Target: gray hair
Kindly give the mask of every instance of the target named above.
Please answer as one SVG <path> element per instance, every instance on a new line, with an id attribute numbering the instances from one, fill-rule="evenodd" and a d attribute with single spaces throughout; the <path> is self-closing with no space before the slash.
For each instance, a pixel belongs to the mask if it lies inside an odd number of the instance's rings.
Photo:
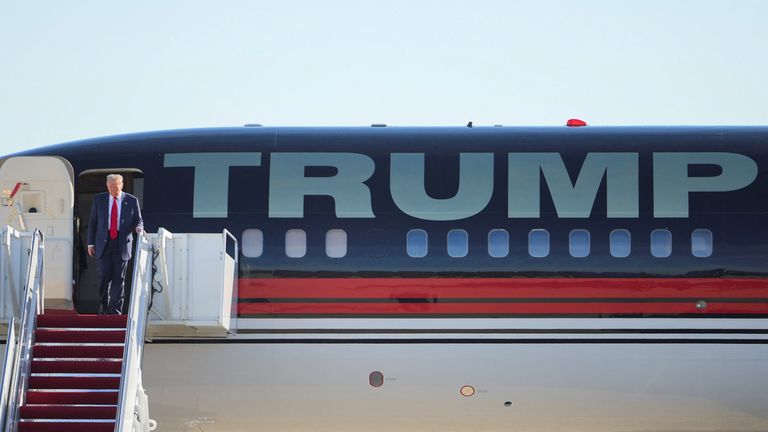
<path id="1" fill-rule="evenodd" d="M 119 174 L 108 174 L 106 178 L 107 183 L 114 181 L 119 183 L 123 183 L 123 176 Z"/>

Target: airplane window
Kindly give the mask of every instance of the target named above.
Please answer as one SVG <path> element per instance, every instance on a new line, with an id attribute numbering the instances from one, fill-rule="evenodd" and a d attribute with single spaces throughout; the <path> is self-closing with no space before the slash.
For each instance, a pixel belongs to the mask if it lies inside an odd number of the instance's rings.
<path id="1" fill-rule="evenodd" d="M 291 229 L 286 232 L 285 239 L 286 256 L 293 258 L 300 258 L 305 256 L 307 251 L 306 234 L 304 230 L 298 229 Z"/>
<path id="2" fill-rule="evenodd" d="M 341 229 L 332 229 L 327 232 L 326 237 L 326 253 L 328 257 L 335 258 L 343 258 L 347 253 L 347 235 L 345 231 Z"/>
<path id="3" fill-rule="evenodd" d="M 618 229 L 611 231 L 609 243 L 610 243 L 610 254 L 614 257 L 623 258 L 629 256 L 631 251 L 631 235 L 629 231 L 624 229 Z"/>
<path id="4" fill-rule="evenodd" d="M 449 231 L 447 237 L 447 250 L 450 257 L 458 258 L 465 257 L 468 253 L 468 234 L 465 230 L 455 229 Z"/>
<path id="5" fill-rule="evenodd" d="M 426 231 L 419 229 L 412 229 L 407 234 L 407 254 L 411 257 L 421 258 L 427 255 L 428 247 L 428 236 Z"/>
<path id="6" fill-rule="evenodd" d="M 549 234 L 547 230 L 541 229 L 535 229 L 530 231 L 529 236 L 529 255 L 533 257 L 544 257 L 548 256 L 550 247 L 549 240 Z"/>
<path id="7" fill-rule="evenodd" d="M 654 257 L 663 258 L 669 257 L 671 255 L 672 247 L 672 236 L 670 231 L 665 229 L 658 229 L 651 232 L 651 252 Z"/>
<path id="8" fill-rule="evenodd" d="M 707 229 L 697 229 L 692 232 L 691 239 L 692 254 L 696 257 L 708 257 L 712 255 L 713 247 L 713 235 L 711 231 Z"/>
<path id="9" fill-rule="evenodd" d="M 506 257 L 509 253 L 509 235 L 507 231 L 502 229 L 492 229 L 488 235 L 488 252 L 491 257 L 498 258 Z"/>
<path id="10" fill-rule="evenodd" d="M 263 234 L 261 230 L 257 229 L 247 229 L 243 231 L 241 239 L 242 252 L 245 257 L 253 258 L 260 257 L 263 253 Z"/>
<path id="11" fill-rule="evenodd" d="M 581 229 L 576 229 L 571 231 L 569 238 L 569 251 L 571 256 L 579 258 L 586 257 L 590 254 L 590 234 L 587 230 Z"/>

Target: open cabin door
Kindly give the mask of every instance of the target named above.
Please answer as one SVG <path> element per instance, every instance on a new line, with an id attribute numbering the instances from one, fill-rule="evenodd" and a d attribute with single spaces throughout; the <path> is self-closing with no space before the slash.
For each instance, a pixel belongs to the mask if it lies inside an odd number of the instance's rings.
<path id="1" fill-rule="evenodd" d="M 8 225 L 20 231 L 33 231 L 38 228 L 44 235 L 45 252 L 44 263 L 45 308 L 62 309 L 72 309 L 73 272 L 74 204 L 74 174 L 71 164 L 63 158 L 52 156 L 19 156 L 0 160 L 0 224 Z"/>

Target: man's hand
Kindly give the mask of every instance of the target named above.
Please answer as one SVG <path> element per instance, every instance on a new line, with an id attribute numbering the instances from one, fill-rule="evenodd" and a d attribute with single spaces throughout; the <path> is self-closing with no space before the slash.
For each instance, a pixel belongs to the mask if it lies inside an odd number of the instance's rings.
<path id="1" fill-rule="evenodd" d="M 137 234 L 141 234 L 143 230 L 143 228 L 137 226 L 135 230 Z"/>
<path id="2" fill-rule="evenodd" d="M 96 256 L 95 255 L 95 246 L 88 246 L 88 255 L 92 257 Z"/>

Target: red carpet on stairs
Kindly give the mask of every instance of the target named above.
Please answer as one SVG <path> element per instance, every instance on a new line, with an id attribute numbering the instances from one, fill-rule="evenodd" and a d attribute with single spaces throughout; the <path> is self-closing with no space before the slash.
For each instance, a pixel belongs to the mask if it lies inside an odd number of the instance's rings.
<path id="1" fill-rule="evenodd" d="M 36 349 L 35 358 L 122 358 L 123 349 L 122 345 L 111 346 L 106 344 L 97 345 L 71 344 L 55 344 L 47 345 L 43 343 L 36 343 L 33 348 Z"/>
<path id="2" fill-rule="evenodd" d="M 43 404 L 50 404 L 73 405 L 83 404 L 92 405 L 116 405 L 118 402 L 118 390 L 105 392 L 96 392 L 66 391 L 52 392 L 48 391 L 30 390 L 27 394 L 27 398 L 26 402 L 28 405 Z"/>
<path id="3" fill-rule="evenodd" d="M 38 316 L 32 355 L 31 375 L 24 405 L 20 409 L 20 421 L 18 431 L 23 432 L 73 431 L 88 432 L 113 432 L 115 424 L 127 316 L 123 315 L 80 315 L 53 314 Z"/>
<path id="4" fill-rule="evenodd" d="M 120 374 L 122 367 L 122 360 L 113 360 L 107 361 L 100 359 L 81 359 L 69 360 L 65 359 L 57 360 L 32 360 L 31 373 L 87 373 Z"/>
<path id="5" fill-rule="evenodd" d="M 124 330 L 115 330 L 109 331 L 96 329 L 92 330 L 84 329 L 80 331 L 73 331 L 61 329 L 40 329 L 36 331 L 35 342 L 88 342 L 93 343 L 97 342 L 116 343 L 123 343 L 125 336 Z"/>

